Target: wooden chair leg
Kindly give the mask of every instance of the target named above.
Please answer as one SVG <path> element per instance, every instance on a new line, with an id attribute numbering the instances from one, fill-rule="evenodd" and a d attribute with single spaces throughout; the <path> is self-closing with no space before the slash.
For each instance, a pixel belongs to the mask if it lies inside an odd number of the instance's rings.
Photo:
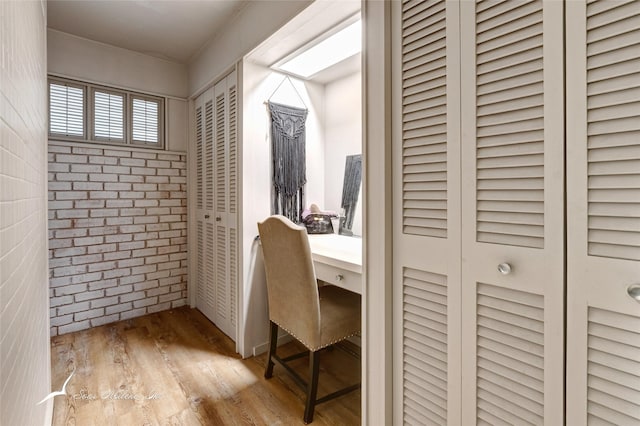
<path id="1" fill-rule="evenodd" d="M 269 345 L 267 363 L 265 371 L 264 377 L 268 379 L 272 377 L 274 365 L 272 358 L 276 353 L 277 344 L 278 338 L 278 325 L 270 320 Z"/>
<path id="2" fill-rule="evenodd" d="M 307 425 L 313 421 L 314 410 L 316 402 L 319 370 L 319 360 L 320 356 L 319 351 L 310 351 L 309 368 L 310 377 L 307 386 L 307 397 L 303 422 Z"/>

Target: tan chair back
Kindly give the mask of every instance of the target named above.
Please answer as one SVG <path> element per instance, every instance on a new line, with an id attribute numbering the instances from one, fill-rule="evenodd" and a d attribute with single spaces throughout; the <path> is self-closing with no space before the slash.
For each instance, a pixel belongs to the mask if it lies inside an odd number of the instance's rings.
<path id="1" fill-rule="evenodd" d="M 307 235 L 305 228 L 296 225 L 284 216 L 271 216 L 258 225 L 264 260 L 267 283 L 269 310 L 269 318 L 304 344 L 310 348 L 318 346 L 320 342 L 320 308 L 317 283 Z"/>

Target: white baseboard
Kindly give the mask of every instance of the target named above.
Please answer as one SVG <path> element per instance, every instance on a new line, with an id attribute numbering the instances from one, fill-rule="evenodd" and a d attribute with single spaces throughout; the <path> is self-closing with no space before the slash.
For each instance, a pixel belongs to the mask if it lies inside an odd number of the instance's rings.
<path id="1" fill-rule="evenodd" d="M 253 347 L 253 356 L 255 356 L 259 355 L 268 351 L 269 345 L 269 341 L 264 343 Z M 278 339 L 278 346 L 285 344 L 292 341 L 294 339 L 290 335 L 285 333 L 285 334 L 279 336 Z"/>

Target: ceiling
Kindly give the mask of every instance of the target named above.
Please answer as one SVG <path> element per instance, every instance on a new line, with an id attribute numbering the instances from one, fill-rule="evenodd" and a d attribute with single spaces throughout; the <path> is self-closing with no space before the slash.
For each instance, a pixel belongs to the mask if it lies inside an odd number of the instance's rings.
<path id="1" fill-rule="evenodd" d="M 225 24 L 249 1 L 245 0 L 129 0 L 122 1 L 105 0 L 47 0 L 48 27 L 81 37 L 180 63 L 188 63 L 216 33 Z"/>

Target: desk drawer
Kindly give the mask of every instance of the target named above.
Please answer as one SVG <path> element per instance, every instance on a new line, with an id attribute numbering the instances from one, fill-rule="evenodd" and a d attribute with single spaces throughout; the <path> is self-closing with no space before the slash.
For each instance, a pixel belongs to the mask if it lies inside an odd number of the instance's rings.
<path id="1" fill-rule="evenodd" d="M 362 292 L 362 278 L 361 274 L 346 270 L 330 265 L 322 263 L 315 263 L 315 270 L 317 278 L 329 284 L 333 285 L 361 294 Z"/>

